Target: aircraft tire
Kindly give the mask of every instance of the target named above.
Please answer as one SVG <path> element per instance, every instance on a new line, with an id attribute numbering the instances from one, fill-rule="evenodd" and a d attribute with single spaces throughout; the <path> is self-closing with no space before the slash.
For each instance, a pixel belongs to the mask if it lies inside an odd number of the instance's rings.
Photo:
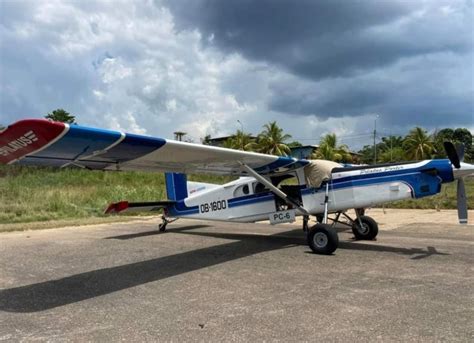
<path id="1" fill-rule="evenodd" d="M 339 241 L 337 232 L 331 225 L 325 224 L 315 224 L 309 231 L 307 237 L 307 241 L 309 246 L 314 253 L 319 254 L 330 255 L 337 249 Z"/>
<path id="2" fill-rule="evenodd" d="M 355 220 L 352 229 L 354 235 L 357 240 L 374 240 L 378 233 L 378 225 L 376 221 L 372 218 L 368 216 L 361 216 L 360 219 L 362 223 L 362 229 L 360 226 L 358 220 Z"/>

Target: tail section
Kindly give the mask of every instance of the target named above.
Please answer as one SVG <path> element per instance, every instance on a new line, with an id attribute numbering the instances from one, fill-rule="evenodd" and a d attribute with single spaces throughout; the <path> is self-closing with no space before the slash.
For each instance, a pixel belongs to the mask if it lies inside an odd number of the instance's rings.
<path id="1" fill-rule="evenodd" d="M 178 173 L 165 173 L 166 186 L 168 199 L 171 200 L 176 201 L 185 199 L 188 195 L 187 186 L 187 179 L 186 174 Z"/>

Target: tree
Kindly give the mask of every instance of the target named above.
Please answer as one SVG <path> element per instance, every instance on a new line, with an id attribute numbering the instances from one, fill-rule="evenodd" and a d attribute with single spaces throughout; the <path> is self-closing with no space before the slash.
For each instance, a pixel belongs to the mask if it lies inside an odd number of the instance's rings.
<path id="1" fill-rule="evenodd" d="M 224 143 L 224 147 L 235 149 L 239 150 L 252 151 L 255 141 L 250 134 L 245 133 L 241 130 L 237 130 L 237 132 Z"/>
<path id="2" fill-rule="evenodd" d="M 211 141 L 211 136 L 210 134 L 206 134 L 204 138 L 201 139 L 201 143 L 204 145 L 210 145 Z"/>
<path id="3" fill-rule="evenodd" d="M 291 138 L 291 135 L 283 133 L 283 129 L 282 129 L 277 125 L 276 121 L 267 123 L 263 126 L 264 130 L 258 135 L 258 144 L 256 145 L 259 152 L 280 156 L 284 155 L 288 155 L 290 152 L 290 147 L 284 142 Z"/>
<path id="4" fill-rule="evenodd" d="M 329 160 L 339 162 L 352 162 L 352 156 L 347 145 L 343 144 L 341 145 L 337 145 L 337 138 L 336 134 L 326 134 L 320 142 L 318 150 L 313 154 L 312 158 Z"/>
<path id="5" fill-rule="evenodd" d="M 45 118 L 53 121 L 57 121 L 66 123 L 71 124 L 76 124 L 75 117 L 63 109 L 56 109 L 46 115 Z"/>
<path id="6" fill-rule="evenodd" d="M 405 154 L 405 150 L 400 146 L 396 146 L 382 151 L 378 156 L 378 162 L 384 163 L 401 162 L 406 160 Z"/>
<path id="7" fill-rule="evenodd" d="M 450 128 L 446 128 L 441 130 L 433 132 L 433 138 L 435 150 L 434 157 L 437 158 L 446 158 L 446 152 L 445 152 L 443 143 L 446 141 L 452 142 L 454 143 L 453 137 L 454 133 L 454 130 Z"/>
<path id="8" fill-rule="evenodd" d="M 435 151 L 434 143 L 432 139 L 425 130 L 419 127 L 415 127 L 414 129 L 410 130 L 409 134 L 405 138 L 403 145 L 403 147 L 406 151 L 406 155 L 409 159 L 416 160 L 421 160 L 427 158 L 431 158 L 432 153 Z"/>
<path id="9" fill-rule="evenodd" d="M 404 138 L 400 136 L 390 136 L 381 138 L 381 143 L 377 144 L 378 157 L 377 162 L 387 163 L 396 162 L 400 162 L 406 160 L 405 153 L 403 146 Z"/>
<path id="10" fill-rule="evenodd" d="M 473 157 L 474 159 L 473 152 L 474 154 L 473 147 L 473 137 L 471 133 L 468 129 L 464 128 L 458 128 L 454 131 L 453 136 L 453 138 L 456 143 L 459 143 L 464 145 L 465 149 L 465 160 L 467 161 L 471 161 Z"/>

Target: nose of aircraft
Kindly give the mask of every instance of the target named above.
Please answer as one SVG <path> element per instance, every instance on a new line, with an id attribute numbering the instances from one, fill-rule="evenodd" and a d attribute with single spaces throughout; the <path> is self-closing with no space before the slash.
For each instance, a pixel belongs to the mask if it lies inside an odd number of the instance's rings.
<path id="1" fill-rule="evenodd" d="M 455 168 L 453 165 L 453 171 L 454 177 L 455 179 L 459 179 L 466 176 L 473 174 L 474 174 L 474 165 L 462 162 L 460 164 L 460 168 Z"/>

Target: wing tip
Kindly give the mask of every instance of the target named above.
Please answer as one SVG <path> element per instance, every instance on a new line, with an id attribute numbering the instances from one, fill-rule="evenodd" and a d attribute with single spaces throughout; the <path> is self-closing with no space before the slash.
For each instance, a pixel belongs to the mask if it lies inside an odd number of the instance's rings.
<path id="1" fill-rule="evenodd" d="M 61 122 L 55 122 L 44 119 L 23 119 L 12 124 L 0 132 L 0 164 L 10 164 L 25 156 L 36 152 L 49 144 L 64 133 L 68 125 Z"/>

